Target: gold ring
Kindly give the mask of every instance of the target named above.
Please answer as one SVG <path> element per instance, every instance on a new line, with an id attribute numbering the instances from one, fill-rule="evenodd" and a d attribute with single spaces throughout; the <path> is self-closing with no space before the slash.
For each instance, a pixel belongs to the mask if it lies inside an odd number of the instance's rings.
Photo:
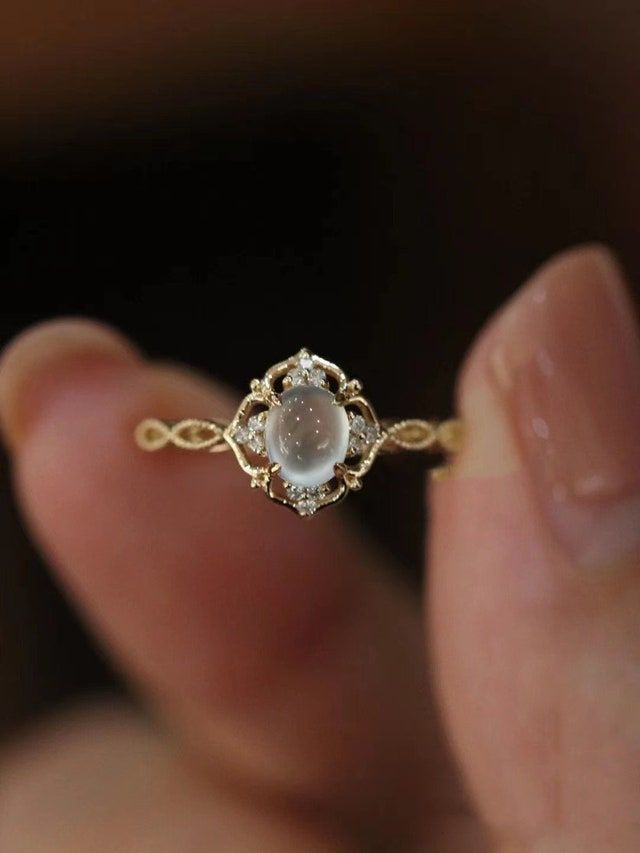
<path id="1" fill-rule="evenodd" d="M 362 383 L 349 377 L 336 365 L 303 348 L 295 355 L 271 367 L 262 378 L 251 380 L 249 394 L 243 399 L 232 421 L 189 419 L 172 422 L 150 418 L 140 422 L 135 431 L 136 443 L 145 451 L 156 451 L 170 444 L 189 450 L 203 450 L 213 453 L 232 449 L 241 468 L 251 479 L 251 486 L 262 490 L 270 499 L 295 511 L 301 516 L 310 516 L 320 509 L 338 502 L 350 492 L 361 489 L 363 476 L 368 472 L 378 454 L 402 451 L 429 451 L 448 458 L 461 449 L 462 427 L 460 420 L 433 421 L 416 419 L 400 420 L 380 420 L 369 401 L 362 395 Z M 446 465 L 433 471 L 440 476 L 446 470 Z"/>

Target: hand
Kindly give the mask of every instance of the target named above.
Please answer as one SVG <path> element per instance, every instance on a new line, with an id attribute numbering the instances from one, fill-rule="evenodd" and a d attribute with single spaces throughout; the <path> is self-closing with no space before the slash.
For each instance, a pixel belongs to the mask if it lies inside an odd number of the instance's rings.
<path id="1" fill-rule="evenodd" d="M 235 403 L 219 386 L 180 370 L 148 363 L 116 333 L 87 321 L 57 321 L 29 331 L 9 347 L 0 366 L 0 413 L 13 459 L 17 493 L 31 528 L 61 582 L 143 697 L 150 716 L 111 703 L 84 708 L 55 720 L 20 742 L 0 762 L 0 849 L 5 853 L 199 853 L 203 851 L 345 853 L 352 851 L 562 853 L 638 853 L 640 840 L 640 339 L 619 270 L 607 252 L 596 247 L 567 253 L 544 267 L 483 332 L 461 374 L 459 405 L 469 436 L 451 478 L 432 487 L 426 633 L 417 603 L 394 579 L 388 563 L 336 510 L 305 523 L 253 493 L 227 454 L 213 460 L 181 453 L 143 454 L 132 443 L 133 426 L 150 412 L 168 418 L 233 411 Z M 432 672 L 437 700 L 432 703 L 427 671 Z M 453 770 L 441 730 L 456 756 Z"/>

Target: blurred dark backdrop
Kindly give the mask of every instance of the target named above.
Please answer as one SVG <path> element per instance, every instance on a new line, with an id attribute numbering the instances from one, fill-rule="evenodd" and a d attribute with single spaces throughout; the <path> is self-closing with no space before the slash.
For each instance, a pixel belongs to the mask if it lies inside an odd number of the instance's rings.
<path id="1" fill-rule="evenodd" d="M 621 149 L 607 131 L 621 125 L 634 104 L 614 82 L 623 43 L 603 34 L 598 74 L 593 69 L 596 30 L 577 31 L 543 17 L 519 18 L 505 11 L 487 18 L 467 10 L 451 16 L 450 27 L 434 36 L 425 20 L 409 40 L 388 46 L 383 37 L 346 56 L 346 48 L 316 52 L 312 62 L 273 50 L 269 64 L 241 73 L 231 65 L 223 81 L 204 63 L 176 90 L 144 91 L 121 107 L 68 103 L 39 120 L 36 107 L 18 111 L 2 148 L 0 218 L 1 341 L 5 341 L 32 322 L 62 314 L 86 314 L 115 324 L 135 338 L 153 356 L 191 363 L 242 389 L 250 378 L 305 344 L 362 378 L 381 413 L 425 416 L 450 410 L 456 369 L 481 323 L 547 255 L 574 242 L 596 239 L 613 243 L 634 275 L 638 264 L 632 199 L 623 177 L 633 186 L 632 142 L 639 128 L 630 120 Z M 21 527 L 12 501 L 6 462 L 1 476 L 0 659 L 0 732 L 72 695 L 118 683 L 54 587 Z M 395 461 L 374 468 L 367 488 L 348 507 L 396 554 L 400 568 L 418 584 L 423 534 L 423 479 L 414 462 Z"/>

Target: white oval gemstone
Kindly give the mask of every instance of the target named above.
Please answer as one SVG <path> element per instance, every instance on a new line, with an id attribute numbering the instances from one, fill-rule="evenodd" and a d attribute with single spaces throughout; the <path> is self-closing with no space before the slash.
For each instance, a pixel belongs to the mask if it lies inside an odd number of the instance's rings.
<path id="1" fill-rule="evenodd" d="M 347 414 L 343 407 L 334 404 L 334 395 L 326 389 L 302 384 L 284 392 L 281 398 L 281 405 L 272 407 L 268 413 L 265 433 L 267 454 L 271 462 L 281 464 L 280 474 L 284 480 L 296 486 L 313 487 L 321 485 L 334 477 L 334 465 L 345 460 L 349 442 L 349 424 Z"/>

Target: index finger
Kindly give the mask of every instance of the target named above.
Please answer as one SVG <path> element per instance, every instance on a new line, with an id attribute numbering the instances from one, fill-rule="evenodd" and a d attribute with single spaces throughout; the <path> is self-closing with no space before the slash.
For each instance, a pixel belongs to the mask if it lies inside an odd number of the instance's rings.
<path id="1" fill-rule="evenodd" d="M 230 455 L 143 454 L 131 440 L 135 423 L 150 413 L 169 419 L 227 414 L 235 408 L 231 397 L 217 386 L 177 370 L 147 364 L 113 332 L 84 321 L 64 321 L 30 331 L 11 346 L 0 364 L 0 412 L 13 450 L 17 488 L 30 525 L 63 583 L 125 668 L 174 717 L 211 769 L 229 768 L 240 778 L 316 801 L 352 816 L 374 811 L 381 796 L 388 805 L 383 820 L 422 809 L 428 745 L 421 628 L 415 602 L 386 576 L 384 562 L 339 515 L 329 514 L 306 523 L 275 506 L 249 488 Z"/>

